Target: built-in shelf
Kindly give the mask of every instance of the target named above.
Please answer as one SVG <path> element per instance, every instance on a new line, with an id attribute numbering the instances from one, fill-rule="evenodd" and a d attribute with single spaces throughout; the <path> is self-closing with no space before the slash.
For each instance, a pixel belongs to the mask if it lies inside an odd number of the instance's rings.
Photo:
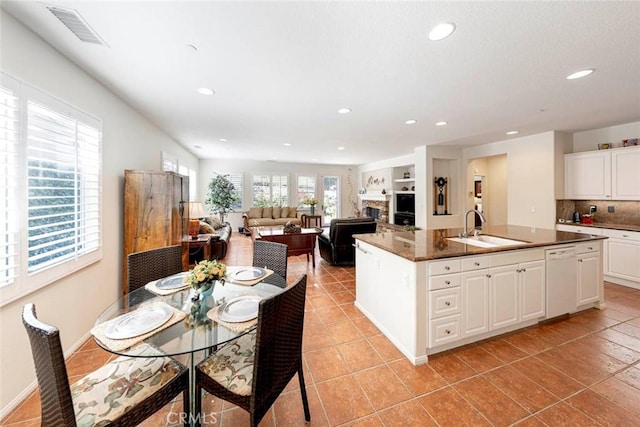
<path id="1" fill-rule="evenodd" d="M 394 179 L 394 182 L 402 183 L 407 182 L 414 182 L 415 180 L 415 178 L 402 178 L 398 179 Z"/>
<path id="2" fill-rule="evenodd" d="M 415 194 L 415 191 L 406 191 L 398 190 L 393 192 L 396 194 Z"/>

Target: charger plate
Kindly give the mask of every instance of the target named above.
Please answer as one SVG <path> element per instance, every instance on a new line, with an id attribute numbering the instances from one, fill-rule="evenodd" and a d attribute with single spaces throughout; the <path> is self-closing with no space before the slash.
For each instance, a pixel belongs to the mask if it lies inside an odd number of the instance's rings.
<path id="1" fill-rule="evenodd" d="M 105 337 L 111 339 L 126 339 L 145 334 L 159 327 L 168 321 L 173 316 L 173 311 L 169 306 L 163 305 L 152 305 L 143 307 L 120 316 L 109 322 L 104 331 Z"/>
<path id="2" fill-rule="evenodd" d="M 256 295 L 244 295 L 230 300 L 219 307 L 218 312 L 218 316 L 221 320 L 232 323 L 237 322 L 244 322 L 256 318 L 258 314 L 259 303 L 263 298 Z"/>
<path id="3" fill-rule="evenodd" d="M 183 282 L 184 277 L 188 275 L 188 272 L 182 272 L 158 280 L 155 285 L 157 289 L 165 290 L 169 290 L 178 289 L 189 285 Z"/>
<path id="4" fill-rule="evenodd" d="M 243 268 L 233 272 L 231 275 L 232 280 L 239 281 L 250 281 L 255 280 L 261 278 L 266 275 L 267 271 L 263 268 L 257 267 L 246 267 L 248 268 Z"/>

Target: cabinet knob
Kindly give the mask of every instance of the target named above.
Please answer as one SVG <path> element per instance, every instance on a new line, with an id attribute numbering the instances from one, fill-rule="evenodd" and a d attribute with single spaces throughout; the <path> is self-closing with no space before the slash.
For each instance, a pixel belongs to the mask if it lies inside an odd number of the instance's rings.
<path id="1" fill-rule="evenodd" d="M 447 329 L 446 328 L 445 332 L 447 335 L 451 334 L 451 330 Z"/>
<path id="2" fill-rule="evenodd" d="M 492 276 L 489 274 L 486 275 L 487 278 L 491 278 Z"/>
<path id="3" fill-rule="evenodd" d="M 626 238 L 629 237 L 627 234 L 623 234 L 622 237 Z"/>
<path id="4" fill-rule="evenodd" d="M 445 304 L 446 306 L 450 306 L 452 304 L 448 301 L 446 301 Z"/>
<path id="5" fill-rule="evenodd" d="M 480 266 L 480 263 L 478 262 L 474 262 L 475 267 L 476 266 Z"/>
<path id="6" fill-rule="evenodd" d="M 450 266 L 445 266 L 445 270 L 447 270 L 447 271 L 451 269 Z"/>
<path id="7" fill-rule="evenodd" d="M 523 270 L 520 269 L 516 269 L 516 272 L 519 273 Z"/>
<path id="8" fill-rule="evenodd" d="M 452 283 L 448 280 L 446 280 L 445 283 L 446 285 L 450 285 Z"/>
<path id="9" fill-rule="evenodd" d="M 521 269 L 521 272 L 526 272 L 526 268 L 522 268 L 524 269 Z"/>
<path id="10" fill-rule="evenodd" d="M 578 262 L 583 262 L 583 260 L 582 259 L 578 259 Z"/>
<path id="11" fill-rule="evenodd" d="M 589 250 L 593 250 L 593 248 L 591 247 L 586 248 Z"/>

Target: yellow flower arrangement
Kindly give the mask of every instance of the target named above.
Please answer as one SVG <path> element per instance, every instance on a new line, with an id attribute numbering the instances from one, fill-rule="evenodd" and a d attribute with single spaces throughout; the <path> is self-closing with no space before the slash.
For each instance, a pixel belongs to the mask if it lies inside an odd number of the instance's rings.
<path id="1" fill-rule="evenodd" d="M 314 206 L 317 204 L 318 204 L 318 200 L 316 198 L 307 196 L 303 199 L 303 204 Z"/>
<path id="2" fill-rule="evenodd" d="M 223 285 L 224 285 L 226 274 L 226 265 L 216 260 L 203 260 L 198 263 L 188 274 L 184 279 L 184 283 L 188 283 L 195 291 L 207 291 L 213 284 L 213 280 L 217 280 Z"/>

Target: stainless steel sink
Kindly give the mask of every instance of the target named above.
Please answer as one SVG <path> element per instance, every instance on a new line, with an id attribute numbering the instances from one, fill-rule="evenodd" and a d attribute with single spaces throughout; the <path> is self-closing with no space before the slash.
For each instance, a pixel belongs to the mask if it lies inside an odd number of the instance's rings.
<path id="1" fill-rule="evenodd" d="M 458 237 L 446 238 L 448 240 L 460 243 L 467 244 L 475 246 L 489 248 L 494 247 L 511 246 L 525 244 L 528 242 L 487 235 L 480 235 L 472 237 Z"/>

